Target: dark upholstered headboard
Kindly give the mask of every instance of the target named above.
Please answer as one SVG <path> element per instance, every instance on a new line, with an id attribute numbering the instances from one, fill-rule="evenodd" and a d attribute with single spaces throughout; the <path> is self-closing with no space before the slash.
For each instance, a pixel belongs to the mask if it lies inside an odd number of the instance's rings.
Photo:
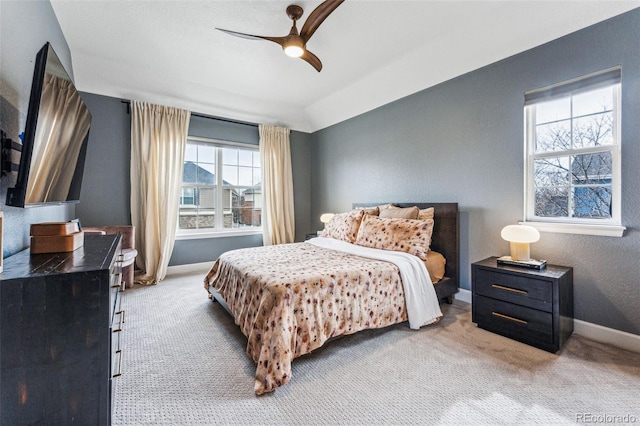
<path id="1" fill-rule="evenodd" d="M 393 204 L 399 207 L 407 207 L 416 206 L 421 209 L 434 207 L 434 229 L 432 237 L 431 249 L 441 253 L 446 259 L 445 276 L 448 280 L 444 280 L 436 285 L 437 294 L 441 298 L 446 298 L 451 301 L 450 297 L 458 291 L 460 266 L 459 264 L 458 207 L 458 203 L 427 203 L 423 202 L 409 203 L 402 203 L 394 202 Z M 354 203 L 352 207 L 371 207 L 385 204 L 387 203 Z"/>

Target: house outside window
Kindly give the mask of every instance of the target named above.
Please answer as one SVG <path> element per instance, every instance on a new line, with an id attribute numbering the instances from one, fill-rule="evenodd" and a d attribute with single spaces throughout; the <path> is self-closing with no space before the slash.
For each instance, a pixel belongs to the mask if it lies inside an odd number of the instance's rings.
<path id="1" fill-rule="evenodd" d="M 621 236 L 624 229 L 621 225 L 620 85 L 621 69 L 617 67 L 584 77 L 526 93 L 525 98 L 525 131 L 526 145 L 525 168 L 525 222 L 547 231 Z"/>
<path id="2" fill-rule="evenodd" d="M 201 138 L 188 137 L 185 151 L 183 177 L 182 182 L 177 233 L 177 237 L 198 237 L 223 236 L 261 232 L 262 200 L 260 156 L 258 146 Z"/>

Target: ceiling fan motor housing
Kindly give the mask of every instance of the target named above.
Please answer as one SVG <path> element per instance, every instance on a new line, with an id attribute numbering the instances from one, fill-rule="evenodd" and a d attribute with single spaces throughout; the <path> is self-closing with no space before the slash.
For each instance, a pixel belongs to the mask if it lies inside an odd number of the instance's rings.
<path id="1" fill-rule="evenodd" d="M 287 7 L 286 12 L 288 17 L 293 20 L 297 20 L 301 18 L 303 14 L 303 8 L 297 5 L 292 4 Z"/>

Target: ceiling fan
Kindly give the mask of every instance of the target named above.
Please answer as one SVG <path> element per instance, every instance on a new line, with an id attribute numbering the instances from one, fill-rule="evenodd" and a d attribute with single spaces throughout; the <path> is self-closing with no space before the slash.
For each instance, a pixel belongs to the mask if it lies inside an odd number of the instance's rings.
<path id="1" fill-rule="evenodd" d="M 280 45 L 288 56 L 301 58 L 310 64 L 319 72 L 322 70 L 322 64 L 319 58 L 310 51 L 306 49 L 306 44 L 321 24 L 344 0 L 326 0 L 310 13 L 299 34 L 296 24 L 303 14 L 303 8 L 294 4 L 290 5 L 286 8 L 286 12 L 289 18 L 293 20 L 293 25 L 288 35 L 281 37 L 262 36 L 247 34 L 219 28 L 215 28 L 231 35 L 244 38 L 256 40 L 266 40 L 274 42 Z"/>

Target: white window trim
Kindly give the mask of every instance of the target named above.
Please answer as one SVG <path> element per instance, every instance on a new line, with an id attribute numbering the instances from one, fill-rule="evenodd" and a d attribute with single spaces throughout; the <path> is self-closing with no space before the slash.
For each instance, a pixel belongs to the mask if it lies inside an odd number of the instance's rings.
<path id="1" fill-rule="evenodd" d="M 222 215 L 216 215 L 216 229 L 205 228 L 203 229 L 181 229 L 176 225 L 175 240 L 186 240 L 233 237 L 240 236 L 263 235 L 263 227 L 239 228 L 222 228 L 222 222 L 223 218 Z M 202 137 L 192 136 L 188 136 L 186 141 L 201 142 L 208 143 L 221 148 L 225 146 L 254 149 L 258 149 L 257 145 L 253 144 Z M 222 177 L 220 173 L 216 173 L 216 184 L 217 188 L 222 188 Z M 216 191 L 217 205 L 222 205 L 223 191 Z M 222 150 L 217 151 L 216 165 L 222 163 Z"/>
<path id="2" fill-rule="evenodd" d="M 533 167 L 534 159 L 541 157 L 534 155 L 535 131 L 532 125 L 535 118 L 534 107 L 526 106 L 524 110 L 525 129 L 524 134 L 525 141 L 524 164 L 525 170 L 524 193 L 524 203 L 525 219 L 518 223 L 529 225 L 543 232 L 578 234 L 617 237 L 622 237 L 627 227 L 621 225 L 621 195 L 622 191 L 621 176 L 621 137 L 619 133 L 621 129 L 621 84 L 617 83 L 613 88 L 614 102 L 614 139 L 617 144 L 581 150 L 572 150 L 562 151 L 563 155 L 571 155 L 585 151 L 591 152 L 598 151 L 611 152 L 613 173 L 612 180 L 612 210 L 610 219 L 557 218 L 537 217 L 534 213 Z M 557 151 L 543 154 L 545 156 L 558 156 Z"/>
<path id="3" fill-rule="evenodd" d="M 597 225 L 589 224 L 567 223 L 544 222 L 526 221 L 520 221 L 519 224 L 532 226 L 542 232 L 577 234 L 616 237 L 622 237 L 626 227 L 619 225 Z"/>
<path id="4" fill-rule="evenodd" d="M 195 239 L 218 238 L 242 236 L 255 235 L 263 235 L 263 228 L 253 228 L 245 230 L 236 228 L 236 229 L 218 231 L 206 230 L 181 230 L 180 233 L 176 232 L 175 239 L 178 240 L 191 240 Z"/>

